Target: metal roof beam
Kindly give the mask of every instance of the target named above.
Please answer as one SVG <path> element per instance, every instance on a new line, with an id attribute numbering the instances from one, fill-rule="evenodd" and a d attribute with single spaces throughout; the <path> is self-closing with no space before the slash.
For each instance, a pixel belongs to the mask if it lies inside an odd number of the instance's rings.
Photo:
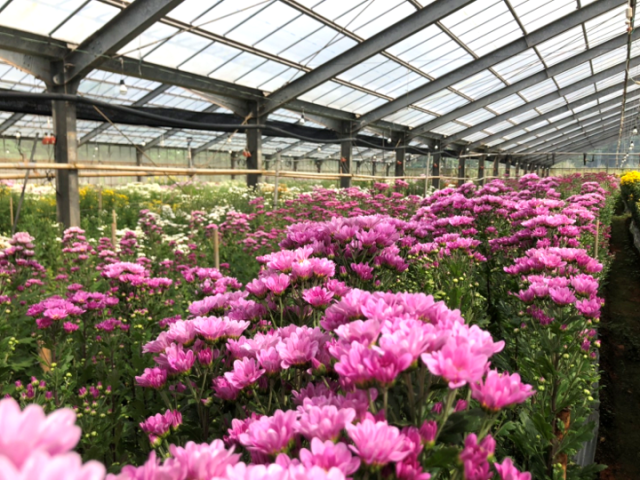
<path id="1" fill-rule="evenodd" d="M 261 106 L 260 113 L 264 115 L 273 111 L 290 101 L 309 91 L 354 66 L 438 21 L 473 2 L 473 0 L 449 0 L 445 2 L 435 2 L 408 16 L 348 50 L 319 66 L 269 95 Z"/>
<path id="2" fill-rule="evenodd" d="M 0 46 L 4 49 L 24 54 L 37 55 L 51 59 L 61 59 L 68 51 L 68 43 L 53 38 L 7 27 L 5 26 L 0 26 Z"/>
<path id="3" fill-rule="evenodd" d="M 566 151 L 566 148 L 575 144 L 582 143 L 588 143 L 596 141 L 601 135 L 615 133 L 616 138 L 619 134 L 619 124 L 614 123 L 600 131 L 601 125 L 597 128 L 588 131 L 589 136 L 583 132 L 579 135 L 574 136 L 564 141 L 549 146 L 544 152 L 551 152 Z"/>
<path id="4" fill-rule="evenodd" d="M 206 150 L 212 146 L 220 142 L 225 140 L 234 134 L 230 132 L 216 137 L 210 141 L 203 144 L 193 150 L 193 155 L 194 157 L 201 152 Z"/>
<path id="5" fill-rule="evenodd" d="M 51 62 L 43 57 L 34 55 L 7 50 L 0 48 L 0 57 L 8 63 L 21 71 L 29 74 L 50 85 L 53 79 L 51 66 Z"/>
<path id="6" fill-rule="evenodd" d="M 502 150 L 504 152 L 518 153 L 531 146 L 531 142 L 552 138 L 559 133 L 563 133 L 575 126 L 575 120 L 581 121 L 579 117 L 593 113 L 601 112 L 602 108 L 614 107 L 621 103 L 622 97 L 617 97 L 576 113 L 572 117 L 560 120 L 552 124 L 548 124 L 533 130 L 531 130 L 527 133 L 511 139 L 505 142 L 509 144 L 516 142 L 520 139 L 527 139 L 551 128 L 555 127 L 560 129 L 543 135 L 532 140 L 513 147 L 513 148 Z M 638 98 L 636 95 L 629 100 L 634 100 Z"/>
<path id="7" fill-rule="evenodd" d="M 107 59 L 95 68 L 101 70 L 156 82 L 242 100 L 255 102 L 264 99 L 264 93 L 260 90 L 168 67 L 161 66 L 130 58 L 121 57 L 117 59 Z M 37 35 L 8 27 L 0 27 L 0 47 L 6 50 L 22 52 L 35 55 L 57 56 L 60 60 L 65 52 L 69 52 L 65 42 L 57 41 L 45 36 Z M 324 118 L 322 123 L 331 129 L 340 126 L 335 120 L 343 121 L 353 125 L 357 119 L 355 114 L 341 110 L 300 100 L 293 100 L 287 103 L 286 108 L 293 111 L 302 112 L 311 119 L 311 114 Z M 406 126 L 382 120 L 372 125 L 393 135 L 401 135 L 410 130 Z M 420 137 L 421 141 L 429 144 L 442 139 L 442 134 L 430 133 Z"/>
<path id="8" fill-rule="evenodd" d="M 136 0 L 121 11 L 112 19 L 86 39 L 75 49 L 64 58 L 65 69 L 64 78 L 56 78 L 58 84 L 65 84 L 76 78 L 82 78 L 105 59 L 105 56 L 115 53 L 137 37 L 157 21 L 183 2 L 183 0 Z"/>
<path id="9" fill-rule="evenodd" d="M 0 124 L 0 133 L 4 132 L 11 127 L 25 116 L 27 114 L 21 113 L 14 113 L 13 115 Z"/>
<path id="10" fill-rule="evenodd" d="M 410 138 L 427 133 L 431 130 L 469 114 L 494 103 L 551 78 L 561 73 L 576 67 L 590 60 L 627 44 L 629 36 L 625 33 L 606 42 L 532 75 L 452 111 L 414 128 L 407 134 Z M 632 34 L 632 41 L 640 39 L 640 30 L 634 30 Z"/>
<path id="11" fill-rule="evenodd" d="M 569 142 L 573 142 L 576 138 L 580 138 L 586 136 L 588 141 L 590 135 L 615 124 L 619 125 L 619 119 L 614 116 L 601 121 L 586 126 L 579 130 L 570 133 L 562 137 L 554 138 L 555 142 L 545 142 L 521 153 L 524 154 L 534 155 L 540 151 L 546 151 L 550 148 L 555 148 Z"/>
<path id="12" fill-rule="evenodd" d="M 153 139 L 149 142 L 144 145 L 142 149 L 146 151 L 159 145 L 162 141 L 175 135 L 179 133 L 185 129 L 179 128 L 173 128 Z M 216 105 L 212 105 L 201 112 L 209 113 L 217 111 L 220 108 Z"/>
<path id="13" fill-rule="evenodd" d="M 146 94 L 141 98 L 137 101 L 132 104 L 132 106 L 141 106 L 146 104 L 160 95 L 170 88 L 170 85 L 160 85 L 160 86 Z M 78 146 L 81 146 L 102 133 L 107 130 L 110 126 L 110 124 L 105 122 L 105 123 L 95 128 L 91 131 L 78 140 Z"/>
<path id="14" fill-rule="evenodd" d="M 448 141 L 456 141 L 473 134 L 527 112 L 589 86 L 594 85 L 598 82 L 609 78 L 617 74 L 625 71 L 627 63 L 623 62 L 602 71 L 595 75 L 586 78 L 527 103 L 493 118 L 457 133 L 449 137 Z M 495 135 L 492 135 L 481 140 L 471 143 L 470 148 L 489 143 L 496 139 L 522 129 L 522 124 L 518 124 L 504 130 Z M 640 65 L 640 56 L 631 60 L 630 68 Z M 536 117 L 539 121 L 548 116 L 550 112 L 546 114 Z M 555 109 L 554 112 L 561 109 Z"/>
<path id="15" fill-rule="evenodd" d="M 512 42 L 444 75 L 433 81 L 411 91 L 394 100 L 380 106 L 362 116 L 359 120 L 357 125 L 360 129 L 372 122 L 379 120 L 422 100 L 427 97 L 485 70 L 505 60 L 523 52 L 589 20 L 626 3 L 624 0 L 598 0 L 563 17 L 519 39 Z"/>
<path id="16" fill-rule="evenodd" d="M 538 116 L 508 128 L 468 145 L 469 148 L 475 148 L 487 144 L 528 127 L 552 118 L 605 96 L 617 92 L 623 88 L 623 83 L 619 83 L 595 93 L 579 99 Z M 566 88 L 574 87 L 573 85 L 560 90 L 561 94 L 554 92 L 558 98 L 603 79 L 598 75 L 589 77 L 574 85 L 581 84 L 570 92 L 566 92 Z M 511 111 L 516 113 L 508 112 L 510 118 L 531 110 L 536 107 L 531 106 L 524 111 L 517 109 Z M 640 57 L 632 59 L 630 69 L 640 64 Z M 618 69 L 615 73 L 619 73 L 625 69 L 624 63 L 612 68 Z M 504 139 L 498 144 L 491 148 L 498 148 L 498 145 L 508 142 L 511 143 L 513 139 L 508 140 Z M 541 106 L 535 101 L 531 105 Z M 544 103 L 552 101 L 554 99 L 548 99 Z M 526 134 L 521 134 L 518 138 Z"/>

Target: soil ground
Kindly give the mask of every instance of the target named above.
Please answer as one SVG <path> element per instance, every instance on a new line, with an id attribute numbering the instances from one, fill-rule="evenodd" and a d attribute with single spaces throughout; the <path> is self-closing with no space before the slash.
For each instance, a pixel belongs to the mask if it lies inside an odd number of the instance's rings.
<path id="1" fill-rule="evenodd" d="M 602 324 L 600 330 L 602 343 L 601 354 L 602 383 L 601 396 L 601 419 L 598 448 L 596 459 L 598 463 L 608 465 L 607 469 L 600 473 L 600 480 L 640 480 L 640 257 L 634 247 L 629 229 L 631 218 L 627 215 L 614 217 L 612 225 L 611 252 L 613 259 L 605 290 L 606 303 L 602 313 Z"/>

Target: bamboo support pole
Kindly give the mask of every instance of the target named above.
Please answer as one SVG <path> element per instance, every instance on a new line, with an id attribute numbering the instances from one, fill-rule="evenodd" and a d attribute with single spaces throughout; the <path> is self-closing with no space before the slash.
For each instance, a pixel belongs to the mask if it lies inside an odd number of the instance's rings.
<path id="1" fill-rule="evenodd" d="M 10 226 L 13 231 L 14 221 L 14 216 L 13 199 L 12 195 L 9 195 L 9 199 L 10 219 Z"/>
<path id="2" fill-rule="evenodd" d="M 217 226 L 216 226 L 213 231 L 213 238 L 214 260 L 214 264 L 215 268 L 219 270 L 220 269 L 219 246 L 219 230 Z"/>
<path id="3" fill-rule="evenodd" d="M 274 185 L 274 193 L 273 208 L 276 209 L 278 208 L 279 181 L 280 165 L 280 153 L 278 152 L 276 156 L 275 174 Z"/>
<path id="4" fill-rule="evenodd" d="M 116 243 L 117 219 L 117 215 L 115 210 L 116 209 L 112 210 L 112 216 L 111 235 L 112 245 L 115 251 L 117 247 Z"/>
<path id="5" fill-rule="evenodd" d="M 596 225 L 595 244 L 595 253 L 594 257 L 597 259 L 598 258 L 599 246 L 599 216 L 596 220 Z"/>
<path id="6" fill-rule="evenodd" d="M 100 213 L 102 210 L 103 202 L 103 198 L 102 187 L 101 185 L 98 189 L 98 207 Z"/>

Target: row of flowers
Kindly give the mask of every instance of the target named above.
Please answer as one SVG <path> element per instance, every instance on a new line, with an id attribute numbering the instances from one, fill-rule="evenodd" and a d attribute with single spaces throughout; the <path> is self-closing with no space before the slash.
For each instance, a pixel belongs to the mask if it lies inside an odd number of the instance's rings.
<path id="1" fill-rule="evenodd" d="M 25 313 L 33 319 L 26 335 L 11 336 L 3 347 L 15 361 L 23 352 L 38 352 L 45 380 L 22 380 L 7 392 L 24 404 L 37 401 L 48 410 L 70 404 L 85 434 L 61 446 L 47 436 L 28 435 L 27 457 L 67 466 L 81 478 L 103 478 L 104 468 L 93 462 L 82 467 L 76 455 L 68 452 L 78 443 L 84 458 L 98 458 L 116 472 L 122 460 L 141 462 L 134 452 L 154 449 L 142 467 L 125 466 L 115 479 L 278 478 L 333 478 L 381 476 L 403 478 L 529 479 L 514 464 L 540 478 L 580 474 L 570 459 L 593 427 L 583 422 L 592 408 L 597 376 L 595 326 L 599 317 L 598 278 L 603 266 L 593 257 L 595 241 L 605 246 L 607 232 L 596 238 L 595 218 L 606 226 L 611 178 L 542 179 L 530 174 L 511 186 L 497 180 L 479 189 L 469 185 L 441 191 L 423 201 L 412 215 L 389 192 L 367 194 L 389 213 L 363 216 L 361 210 L 346 218 L 325 213 L 342 202 L 320 191 L 309 202 L 314 216 L 271 235 L 270 243 L 279 239 L 280 250 L 259 256 L 260 274 L 245 286 L 207 265 L 208 257 L 200 248 L 212 228 L 193 212 L 193 244 L 188 253 L 177 251 L 163 260 L 145 257 L 134 233 L 122 239 L 118 249 L 104 238 L 94 247 L 78 228 L 67 231 L 63 240 L 67 265 L 57 276 L 58 296 L 43 298 L 44 271 L 33 259 L 31 237 L 19 233 L 0 261 L 7 280 L 1 285 L 12 331 L 23 329 Z M 155 218 L 143 212 L 140 223 L 147 246 L 161 241 Z M 9 360 L 7 378 L 14 382 L 20 362 Z M 1 452 L 18 472 L 26 472 L 26 464 Z M 16 412 L 15 400 L 4 400 L 1 408 Z M 232 230 L 241 215 L 226 217 Z"/>

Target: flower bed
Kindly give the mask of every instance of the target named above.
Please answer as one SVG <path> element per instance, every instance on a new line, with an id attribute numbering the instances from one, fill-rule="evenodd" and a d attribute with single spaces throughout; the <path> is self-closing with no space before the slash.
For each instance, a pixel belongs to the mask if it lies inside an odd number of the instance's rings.
<path id="1" fill-rule="evenodd" d="M 0 427 L 0 460 L 21 473 L 37 462 L 41 469 L 67 468 L 70 479 L 102 479 L 104 463 L 117 479 L 302 478 L 427 478 L 514 479 L 543 478 L 584 478 L 599 467 L 580 469 L 570 458 L 592 434 L 593 425 L 585 422 L 597 399 L 596 330 L 601 302 L 596 293 L 603 269 L 615 184 L 610 177 L 540 178 L 526 174 L 517 184 L 494 181 L 480 188 L 467 184 L 420 200 L 385 191 L 317 191 L 281 207 L 290 211 L 287 227 L 263 209 L 254 216 L 231 211 L 218 226 L 225 240 L 257 253 L 258 274 L 243 286 L 237 279 L 210 267 L 210 225 L 199 211 L 191 215 L 188 249 L 181 251 L 165 240 L 157 216 L 142 212 L 140 234 L 125 234 L 117 249 L 106 237 L 93 245 L 79 228 L 67 230 L 63 239 L 64 265 L 54 278 L 34 259 L 32 237 L 18 233 L 0 259 L 0 302 L 5 310 L 0 348 L 0 384 L 11 398 L 0 402 L 0 423 L 17 430 L 28 414 L 18 414 L 16 402 L 40 404 L 50 414 L 46 421 L 40 412 L 32 434 L 5 436 Z M 48 424 L 62 425 L 59 441 L 48 435 Z M 79 457 L 69 452 L 76 445 L 84 460 L 99 460 L 81 467 Z M 24 445 L 22 457 L 5 452 L 16 445 Z M 55 409 L 65 406 L 72 408 L 83 433 L 73 425 L 73 411 Z M 596 237 L 596 218 L 602 226 Z"/>

